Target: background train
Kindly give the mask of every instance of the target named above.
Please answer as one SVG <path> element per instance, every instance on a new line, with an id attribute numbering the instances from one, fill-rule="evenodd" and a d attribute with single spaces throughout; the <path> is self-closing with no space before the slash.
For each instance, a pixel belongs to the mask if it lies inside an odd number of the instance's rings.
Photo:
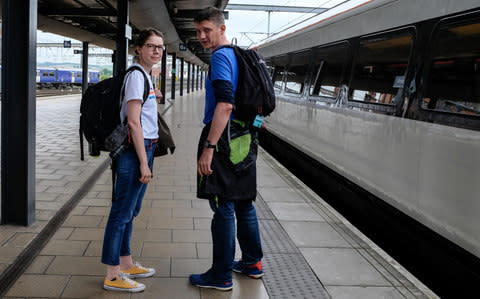
<path id="1" fill-rule="evenodd" d="M 36 84 L 38 89 L 49 88 L 54 88 L 81 87 L 82 83 L 82 69 L 65 69 L 57 68 L 41 67 L 37 67 L 36 72 Z M 94 70 L 89 70 L 88 81 L 89 84 L 98 83 L 100 80 L 100 71 Z M 1 72 L 1 65 L 0 67 L 0 74 Z"/>
<path id="2" fill-rule="evenodd" d="M 36 81 L 38 89 L 47 88 L 60 88 L 77 86 L 81 86 L 82 82 L 82 69 L 65 69 L 55 68 L 39 67 L 36 71 Z M 95 70 L 89 70 L 88 75 L 88 83 L 96 83 L 100 81 L 100 72 Z"/>
<path id="3" fill-rule="evenodd" d="M 315 22 L 302 29 L 294 28 L 284 36 L 274 36 L 255 47 L 265 58 L 270 69 L 278 98 L 276 111 L 265 121 L 269 131 L 260 141 L 277 157 L 282 157 L 287 165 L 311 172 L 306 178 L 330 204 L 341 211 L 354 224 L 366 229 L 370 237 L 443 297 L 462 298 L 474 291 L 480 280 L 480 23 L 479 0 L 394 1 L 390 0 L 353 1 L 357 7 L 342 11 L 340 6 L 320 15 Z M 299 156 L 304 156 L 304 162 L 299 162 Z"/>

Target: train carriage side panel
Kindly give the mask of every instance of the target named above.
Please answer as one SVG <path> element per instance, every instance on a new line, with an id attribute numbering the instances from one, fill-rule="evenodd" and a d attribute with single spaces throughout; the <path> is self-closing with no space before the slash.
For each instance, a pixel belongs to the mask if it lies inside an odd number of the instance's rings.
<path id="1" fill-rule="evenodd" d="M 328 167 L 379 197 L 398 209 L 480 257 L 480 219 L 478 215 L 480 204 L 478 197 L 480 193 L 480 158 L 474 155 L 480 151 L 480 135 L 474 131 L 421 122 L 378 114 L 342 109 L 329 109 L 306 104 L 302 105 L 285 101 L 280 97 L 275 112 L 267 120 L 268 129 L 293 144 L 301 145 L 301 149 Z M 283 122 L 289 120 L 288 125 Z"/>

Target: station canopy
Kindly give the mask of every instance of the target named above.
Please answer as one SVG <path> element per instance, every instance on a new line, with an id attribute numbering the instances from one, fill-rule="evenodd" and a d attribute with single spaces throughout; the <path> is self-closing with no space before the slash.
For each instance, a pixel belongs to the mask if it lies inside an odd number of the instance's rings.
<path id="1" fill-rule="evenodd" d="M 129 2 L 129 22 L 131 27 L 132 39 L 136 38 L 141 30 L 148 27 L 157 28 L 165 34 L 165 41 L 168 53 L 176 52 L 178 58 L 183 57 L 187 61 L 202 66 L 208 64 L 211 55 L 202 49 L 197 38 L 193 18 L 199 10 L 209 6 L 214 6 L 224 11 L 228 0 L 185 0 L 181 1 L 171 0 L 137 0 Z M 106 48 L 114 50 L 116 46 L 117 29 L 119 25 L 117 21 L 117 0 L 38 0 L 38 29 L 43 31 L 57 34 L 93 44 Z M 133 46 L 131 46 L 129 52 L 133 54 Z"/>
<path id="2" fill-rule="evenodd" d="M 136 38 L 140 30 L 149 27 L 157 28 L 165 34 L 165 43 L 167 47 L 167 53 L 176 53 L 178 58 L 182 58 L 191 63 L 205 67 L 210 62 L 210 53 L 202 48 L 197 38 L 193 19 L 199 10 L 209 6 L 214 6 L 222 10 L 232 10 L 236 9 L 255 10 L 261 9 L 265 11 L 293 11 L 294 6 L 255 5 L 254 1 L 231 1 L 230 6 L 228 0 L 129 0 L 129 19 L 132 39 Z M 117 4 L 118 0 L 38 0 L 38 29 L 47 32 L 53 33 L 89 43 L 112 50 L 116 48 L 117 29 L 119 25 L 117 21 Z M 342 2 L 347 2 L 344 0 L 328 1 L 327 9 Z M 132 42 L 128 53 L 135 54 Z M 318 14 L 326 8 L 319 8 Z M 245 5 L 239 5 L 239 3 L 250 2 Z"/>

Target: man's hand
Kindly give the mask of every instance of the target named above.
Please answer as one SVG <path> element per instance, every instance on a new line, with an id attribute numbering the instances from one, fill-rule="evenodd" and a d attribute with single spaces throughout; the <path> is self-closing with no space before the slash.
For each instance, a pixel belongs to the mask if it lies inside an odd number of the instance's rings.
<path id="1" fill-rule="evenodd" d="M 205 148 L 203 151 L 199 160 L 197 170 L 200 175 L 200 176 L 207 175 L 207 176 L 212 174 L 213 172 L 211 168 L 211 164 L 213 156 L 214 150 L 213 148 Z"/>
<path id="2" fill-rule="evenodd" d="M 154 88 L 156 89 L 154 90 L 157 102 L 157 103 L 161 103 L 160 102 L 163 97 L 162 93 L 161 92 L 158 88 Z"/>

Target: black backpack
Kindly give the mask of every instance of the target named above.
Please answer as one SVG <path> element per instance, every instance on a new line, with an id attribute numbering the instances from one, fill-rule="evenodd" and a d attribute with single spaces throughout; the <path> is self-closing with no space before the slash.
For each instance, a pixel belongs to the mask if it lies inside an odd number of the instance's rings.
<path id="1" fill-rule="evenodd" d="M 275 94 L 272 80 L 271 79 L 264 59 L 258 52 L 252 49 L 245 49 L 235 46 L 225 46 L 233 49 L 236 57 L 239 71 L 238 82 L 235 97 L 235 107 L 234 114 L 236 119 L 251 122 L 255 119 L 256 115 L 267 116 L 275 109 Z M 210 73 L 208 78 L 211 78 Z"/>
<path id="2" fill-rule="evenodd" d="M 139 70 L 144 75 L 145 87 L 143 101 L 147 99 L 149 91 L 149 85 L 148 80 L 143 70 L 137 66 L 133 66 L 118 75 L 108 79 L 103 80 L 87 89 L 81 100 L 80 113 L 80 137 L 83 141 L 82 132 L 88 142 L 89 148 L 89 154 L 92 156 L 99 156 L 101 151 L 110 151 L 105 148 L 105 140 L 121 122 L 120 115 L 121 104 L 124 96 L 123 88 L 124 79 L 127 74 L 135 70 Z M 81 148 L 83 151 L 83 142 L 81 142 Z"/>

